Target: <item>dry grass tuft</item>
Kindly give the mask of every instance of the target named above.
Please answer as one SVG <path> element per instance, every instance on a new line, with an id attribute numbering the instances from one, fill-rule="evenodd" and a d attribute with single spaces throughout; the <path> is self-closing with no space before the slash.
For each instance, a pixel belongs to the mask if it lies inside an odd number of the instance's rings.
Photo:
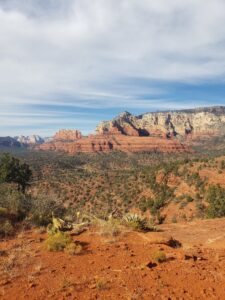
<path id="1" fill-rule="evenodd" d="M 94 223 L 97 228 L 99 233 L 101 236 L 110 237 L 115 237 L 119 235 L 122 231 L 122 227 L 119 220 L 112 218 L 107 219 L 109 220 L 96 219 Z"/>
<path id="2" fill-rule="evenodd" d="M 155 252 L 153 256 L 153 260 L 158 263 L 162 263 L 166 261 L 167 259 L 166 255 L 164 251 L 158 250 L 160 251 Z"/>
<path id="3" fill-rule="evenodd" d="M 95 277 L 95 281 L 94 285 L 96 289 L 101 290 L 105 290 L 107 287 L 107 282 L 104 278 L 100 277 Z"/>
<path id="4" fill-rule="evenodd" d="M 64 250 L 65 252 L 71 255 L 77 255 L 81 253 L 83 249 L 81 244 L 77 243 L 71 243 L 67 245 Z"/>
<path id="5" fill-rule="evenodd" d="M 45 244 L 46 248 L 50 251 L 62 251 L 72 243 L 73 243 L 72 238 L 67 234 L 59 231 L 59 232 L 56 233 L 52 235 L 49 235 L 49 236 L 45 242 Z"/>

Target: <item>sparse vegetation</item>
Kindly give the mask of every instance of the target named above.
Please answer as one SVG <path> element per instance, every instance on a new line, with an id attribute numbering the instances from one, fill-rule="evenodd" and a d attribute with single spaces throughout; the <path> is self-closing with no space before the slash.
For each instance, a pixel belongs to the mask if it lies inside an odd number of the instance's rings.
<path id="1" fill-rule="evenodd" d="M 153 231 L 154 229 L 153 225 L 149 223 L 151 222 L 147 220 L 147 219 L 140 216 L 136 214 L 128 214 L 123 217 L 123 224 L 129 228 L 134 229 L 132 230 L 147 231 Z"/>
<path id="2" fill-rule="evenodd" d="M 93 224 L 95 224 L 100 235 L 107 237 L 113 237 L 118 236 L 121 232 L 121 226 L 120 221 L 114 218 L 111 217 L 106 220 L 101 219 L 97 218 L 95 219 Z"/>
<path id="3" fill-rule="evenodd" d="M 203 218 L 207 215 L 209 217 L 223 215 L 223 212 L 212 212 L 211 203 L 207 200 L 208 182 L 202 174 L 206 168 L 214 169 L 219 176 L 223 176 L 224 159 L 213 159 L 201 156 L 184 158 L 180 155 L 165 155 L 157 153 L 141 153 L 129 154 L 118 152 L 114 152 L 107 154 L 78 154 L 72 157 L 59 153 L 37 152 L 33 153 L 24 151 L 16 153 L 17 158 L 12 155 L 2 155 L 1 174 L 4 174 L 10 164 L 16 169 L 24 165 L 26 159 L 27 169 L 32 170 L 32 186 L 30 181 L 26 181 L 25 190 L 20 186 L 18 191 L 19 182 L 1 180 L 0 189 L 0 216 L 5 214 L 12 223 L 26 219 L 31 225 L 40 226 L 47 226 L 51 221 L 52 213 L 61 218 L 70 218 L 72 222 L 76 221 L 76 212 L 78 211 L 85 215 L 94 216 L 102 220 L 101 230 L 102 234 L 117 235 L 121 228 L 117 220 L 121 220 L 121 216 L 129 215 L 133 208 L 137 208 L 137 215 L 143 215 L 142 220 L 131 220 L 125 225 L 136 230 L 152 230 L 154 224 L 162 224 L 167 217 L 164 211 L 172 203 L 178 204 L 176 209 L 182 212 L 175 211 L 176 218 L 169 217 L 176 223 L 183 219 L 187 221 L 197 217 Z M 182 184 L 188 186 L 190 190 L 178 195 L 177 191 Z M 193 202 L 194 214 L 190 215 L 186 211 Z M 111 221 L 106 221 L 108 217 L 116 208 L 116 213 Z M 144 220 L 147 216 L 151 220 L 150 224 Z M 206 200 L 209 204 L 209 209 L 206 209 Z M 9 177 L 1 175 L 1 178 Z"/>
<path id="4" fill-rule="evenodd" d="M 98 290 L 105 290 L 107 287 L 107 280 L 106 282 L 105 278 L 97 277 L 95 277 L 94 282 L 95 280 L 94 287 Z"/>
<path id="5" fill-rule="evenodd" d="M 68 244 L 64 249 L 65 252 L 71 255 L 77 255 L 81 253 L 82 251 L 82 245 L 78 243 L 72 243 L 72 242 Z"/>
<path id="6" fill-rule="evenodd" d="M 207 210 L 208 217 L 214 218 L 217 217 L 224 217 L 225 215 L 225 189 L 220 186 L 216 185 L 218 186 L 210 186 L 208 190 L 207 197 L 207 201 L 209 202 L 209 206 Z"/>
<path id="7" fill-rule="evenodd" d="M 3 220 L 5 221 L 1 221 L 0 224 L 0 235 L 4 236 L 5 237 L 10 236 L 14 234 L 15 230 L 12 224 L 9 220 Z"/>
<path id="8" fill-rule="evenodd" d="M 18 188 L 18 184 L 14 182 L 1 182 L 0 187 L 0 233 L 3 247 L 0 253 L 0 269 L 5 278 L 1 279 L 1 285 L 7 285 L 7 293 L 13 286 L 17 286 L 22 274 L 25 281 L 24 289 L 28 299 L 32 292 L 38 297 L 39 290 L 44 290 L 43 282 L 52 274 L 51 278 L 54 294 L 48 289 L 48 296 L 63 298 L 78 293 L 77 297 L 83 296 L 83 291 L 105 298 L 119 282 L 122 293 L 127 282 L 142 286 L 152 295 L 154 288 L 152 278 L 158 278 L 159 271 L 166 271 L 162 281 L 156 280 L 155 295 L 165 287 L 170 288 L 171 270 L 176 279 L 182 277 L 181 284 L 186 280 L 180 273 L 181 266 L 188 272 L 190 264 L 183 263 L 186 259 L 191 261 L 201 259 L 195 278 L 199 280 L 199 272 L 202 265 L 202 274 L 210 269 L 209 264 L 212 252 L 205 252 L 201 256 L 194 254 L 182 256 L 185 249 L 180 250 L 181 242 L 169 237 L 180 235 L 183 227 L 189 226 L 186 222 L 198 218 L 211 218 L 224 216 L 224 170 L 220 162 L 223 158 L 212 159 L 187 157 L 147 153 L 127 154 L 118 152 L 106 154 L 81 154 L 71 157 L 58 153 L 35 153 L 31 152 L 19 152 L 20 159 L 30 165 L 33 173 L 31 185 L 26 187 L 25 192 Z M 201 227 L 198 234 L 199 240 L 204 239 L 203 230 L 215 224 L 219 224 L 222 237 L 223 220 L 207 221 L 200 223 Z M 220 269 L 222 261 L 213 257 L 210 270 Z M 140 298 L 144 291 L 138 289 L 128 295 L 129 299 Z M 133 232 L 155 230 L 155 226 L 159 229 L 157 233 L 147 235 Z M 214 234 L 218 228 L 214 225 L 211 236 L 206 240 L 215 243 Z M 161 226 L 157 225 L 165 222 L 179 223 L 175 225 L 167 224 L 160 233 Z M 188 239 L 192 239 L 192 234 L 181 238 L 182 244 Z M 197 229 L 190 225 L 190 230 L 195 236 Z M 43 250 L 42 245 L 49 251 L 62 253 L 47 253 Z M 216 277 L 214 288 L 218 288 L 218 278 Z M 185 222 L 184 226 L 179 225 L 180 221 Z M 167 261 L 162 267 L 158 265 Z M 177 260 L 173 263 L 169 263 L 173 259 Z M 217 180 L 221 185 L 216 185 Z"/>
<path id="9" fill-rule="evenodd" d="M 46 248 L 50 251 L 62 251 L 67 248 L 71 246 L 68 245 L 71 245 L 73 242 L 71 238 L 67 233 L 61 232 L 60 231 L 54 234 L 50 235 L 49 235 L 45 242 L 45 244 Z"/>
<path id="10" fill-rule="evenodd" d="M 165 252 L 160 250 L 156 252 L 155 252 L 153 256 L 153 260 L 158 263 L 162 263 L 166 261 L 167 258 Z"/>

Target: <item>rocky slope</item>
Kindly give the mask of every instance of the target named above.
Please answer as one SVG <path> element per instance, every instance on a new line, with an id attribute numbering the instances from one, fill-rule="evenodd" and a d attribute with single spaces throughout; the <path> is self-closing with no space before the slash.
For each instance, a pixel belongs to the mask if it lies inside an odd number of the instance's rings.
<path id="1" fill-rule="evenodd" d="M 183 138 L 190 137 L 194 138 L 221 135 L 225 135 L 225 107 L 213 107 L 193 109 L 177 111 L 172 111 L 148 113 L 142 114 L 144 115 L 135 116 L 126 111 L 112 120 L 103 122 L 97 127 L 97 132 L 101 134 L 109 133 L 113 133 L 117 130 L 123 134 L 131 136 L 156 136 L 169 138 L 176 137 L 174 136 Z"/>

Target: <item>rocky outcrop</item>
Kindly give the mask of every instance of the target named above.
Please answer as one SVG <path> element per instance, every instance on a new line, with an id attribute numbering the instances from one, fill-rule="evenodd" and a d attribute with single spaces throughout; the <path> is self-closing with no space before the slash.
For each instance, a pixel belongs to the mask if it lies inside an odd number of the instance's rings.
<path id="1" fill-rule="evenodd" d="M 99 124 L 97 128 L 98 133 L 108 133 L 115 131 L 115 127 L 122 134 L 133 136 L 152 136 L 165 138 L 169 139 L 175 137 L 186 138 L 195 138 L 220 135 L 225 135 L 225 107 L 214 107 L 193 109 L 177 111 L 157 112 L 142 114 L 144 115 L 134 116 L 126 111 L 110 121 L 106 121 Z"/>
<path id="2" fill-rule="evenodd" d="M 59 131 L 54 135 L 53 140 L 56 141 L 74 141 L 78 139 L 81 139 L 82 137 L 82 135 L 80 131 L 76 130 L 67 130 L 63 129 Z"/>

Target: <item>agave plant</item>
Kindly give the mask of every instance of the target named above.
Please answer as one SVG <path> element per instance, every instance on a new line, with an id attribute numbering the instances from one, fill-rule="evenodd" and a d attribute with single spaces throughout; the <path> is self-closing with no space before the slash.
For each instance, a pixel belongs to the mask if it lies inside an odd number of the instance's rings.
<path id="1" fill-rule="evenodd" d="M 123 217 L 123 221 L 124 225 L 125 225 L 135 230 L 150 230 L 150 227 L 146 218 L 144 218 L 137 214 L 128 214 Z"/>

